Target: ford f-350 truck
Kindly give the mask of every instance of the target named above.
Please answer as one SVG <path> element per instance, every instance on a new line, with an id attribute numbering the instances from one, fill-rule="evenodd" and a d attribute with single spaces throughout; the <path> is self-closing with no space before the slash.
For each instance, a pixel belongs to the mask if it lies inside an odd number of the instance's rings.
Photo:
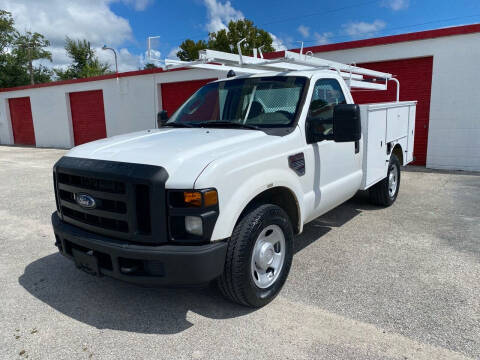
<path id="1" fill-rule="evenodd" d="M 373 204 L 390 206 L 397 197 L 400 185 L 400 167 L 412 161 L 416 103 L 412 101 L 361 105 L 355 105 L 349 88 L 386 89 L 392 75 L 286 52 L 283 62 L 239 55 L 211 52 L 203 61 L 178 65 L 209 68 L 225 66 L 229 68 L 229 77 L 204 85 L 169 118 L 165 112 L 160 113 L 160 128 L 99 140 L 73 148 L 55 164 L 53 172 L 57 211 L 51 215 L 58 250 L 86 272 L 144 285 L 191 285 L 216 281 L 222 293 L 230 300 L 251 307 L 263 306 L 276 296 L 286 281 L 292 263 L 294 236 L 302 232 L 304 225 L 349 199 L 360 190 L 368 190 Z"/>

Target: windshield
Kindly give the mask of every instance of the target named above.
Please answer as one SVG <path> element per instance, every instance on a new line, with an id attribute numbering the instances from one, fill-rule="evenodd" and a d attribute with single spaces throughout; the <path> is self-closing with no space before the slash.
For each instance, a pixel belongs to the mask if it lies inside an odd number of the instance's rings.
<path id="1" fill-rule="evenodd" d="M 201 88 L 175 112 L 166 125 L 211 126 L 230 126 L 250 128 L 287 127 L 292 125 L 298 111 L 302 93 L 306 82 L 306 77 L 282 76 L 273 77 L 243 78 L 207 84 Z"/>

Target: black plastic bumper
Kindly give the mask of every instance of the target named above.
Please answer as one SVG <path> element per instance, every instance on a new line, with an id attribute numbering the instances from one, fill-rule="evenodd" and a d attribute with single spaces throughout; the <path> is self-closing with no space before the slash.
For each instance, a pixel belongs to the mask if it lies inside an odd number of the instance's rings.
<path id="1" fill-rule="evenodd" d="M 206 283 L 221 275 L 223 271 L 226 252 L 226 242 L 220 242 L 203 245 L 163 245 L 159 246 L 143 245 L 136 245 L 123 241 L 109 238 L 89 232 L 63 222 L 55 211 L 52 215 L 52 222 L 56 239 L 56 244 L 62 254 L 76 263 L 82 269 L 98 275 L 104 275 L 128 282 L 146 285 L 192 285 Z"/>

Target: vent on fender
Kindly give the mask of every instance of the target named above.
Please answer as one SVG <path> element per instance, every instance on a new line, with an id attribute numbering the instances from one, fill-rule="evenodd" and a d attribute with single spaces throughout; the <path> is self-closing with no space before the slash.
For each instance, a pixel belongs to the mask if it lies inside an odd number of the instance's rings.
<path id="1" fill-rule="evenodd" d="M 305 161 L 304 152 L 300 153 L 289 156 L 288 160 L 289 162 L 289 167 L 293 170 L 295 171 L 298 176 L 303 176 L 305 173 Z"/>

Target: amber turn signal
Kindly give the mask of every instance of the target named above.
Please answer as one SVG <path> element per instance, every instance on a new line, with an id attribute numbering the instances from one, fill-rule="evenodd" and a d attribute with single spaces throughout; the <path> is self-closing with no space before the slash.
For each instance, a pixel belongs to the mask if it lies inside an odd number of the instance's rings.
<path id="1" fill-rule="evenodd" d="M 215 190 L 210 190 L 204 193 L 204 206 L 207 207 L 212 206 L 218 204 L 218 198 L 217 191 Z"/>
<path id="2" fill-rule="evenodd" d="M 184 192 L 184 200 L 185 204 L 197 207 L 201 207 L 202 205 L 202 194 L 199 192 Z"/>
<path id="3" fill-rule="evenodd" d="M 194 191 L 184 191 L 184 203 L 189 206 L 198 207 L 202 207 L 202 193 Z M 209 190 L 203 193 L 203 207 L 209 207 L 218 204 L 218 196 L 216 190 Z"/>

